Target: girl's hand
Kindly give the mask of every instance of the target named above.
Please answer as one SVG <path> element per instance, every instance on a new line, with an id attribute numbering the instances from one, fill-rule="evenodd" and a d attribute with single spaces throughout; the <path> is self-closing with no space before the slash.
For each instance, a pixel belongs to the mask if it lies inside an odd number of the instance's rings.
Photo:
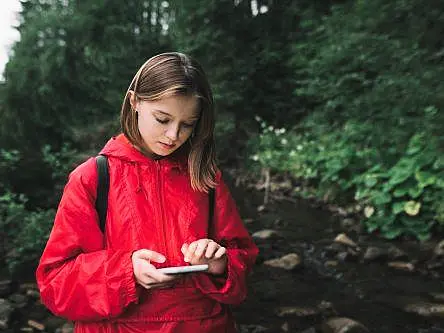
<path id="1" fill-rule="evenodd" d="M 137 283 L 147 289 L 166 288 L 172 287 L 176 281 L 181 276 L 172 276 L 164 274 L 158 271 L 150 262 L 163 263 L 166 259 L 162 254 L 146 249 L 141 249 L 132 253 L 132 258 L 133 270 Z"/>
<path id="2" fill-rule="evenodd" d="M 227 261 L 226 248 L 220 245 L 214 241 L 210 239 L 200 239 L 195 241 L 190 244 L 185 243 L 182 245 L 181 252 L 183 253 L 185 262 L 188 262 L 192 265 L 205 264 L 209 265 L 208 273 L 216 275 L 225 274 L 227 266 Z"/>

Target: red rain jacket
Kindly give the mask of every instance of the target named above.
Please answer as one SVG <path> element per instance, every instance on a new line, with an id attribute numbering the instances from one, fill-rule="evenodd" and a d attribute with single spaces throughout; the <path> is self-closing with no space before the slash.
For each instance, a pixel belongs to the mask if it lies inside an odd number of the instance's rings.
<path id="1" fill-rule="evenodd" d="M 159 160 L 148 159 L 132 146 L 122 134 L 109 140 L 101 153 L 108 156 L 110 183 L 105 236 L 100 230 L 95 205 L 97 182 L 97 172 L 94 158 L 90 158 L 71 173 L 58 208 L 53 228 L 37 269 L 36 276 L 43 303 L 55 314 L 75 321 L 75 332 L 236 332 L 228 304 L 239 304 L 246 296 L 246 276 L 255 261 L 258 251 L 241 220 L 234 202 L 219 172 L 217 176 L 218 185 L 215 192 L 215 205 L 211 238 L 226 246 L 228 259 L 227 276 L 222 278 L 205 273 L 192 274 L 184 277 L 171 289 L 146 290 L 136 283 L 130 255 L 136 250 L 145 248 L 159 252 L 167 258 L 165 263 L 160 264 L 152 263 L 158 267 L 186 265 L 180 250 L 183 243 L 207 238 L 209 208 L 207 194 L 191 189 L 186 156 L 176 153 Z"/>

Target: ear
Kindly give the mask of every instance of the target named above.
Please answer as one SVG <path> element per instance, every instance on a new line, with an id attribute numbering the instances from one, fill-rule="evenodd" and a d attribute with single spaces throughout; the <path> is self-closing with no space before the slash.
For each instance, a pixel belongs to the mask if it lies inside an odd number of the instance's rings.
<path id="1" fill-rule="evenodd" d="M 138 103 L 136 95 L 134 92 L 135 91 L 129 90 L 129 101 L 131 106 L 133 110 L 137 110 L 137 105 Z"/>

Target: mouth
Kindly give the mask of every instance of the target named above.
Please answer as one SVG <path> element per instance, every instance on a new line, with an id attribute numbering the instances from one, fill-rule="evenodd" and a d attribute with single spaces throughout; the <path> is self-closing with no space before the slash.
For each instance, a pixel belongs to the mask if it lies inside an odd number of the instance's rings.
<path id="1" fill-rule="evenodd" d="M 173 148 L 177 145 L 173 144 L 168 144 L 161 142 L 159 142 L 160 146 L 165 149 L 168 150 L 174 149 Z"/>

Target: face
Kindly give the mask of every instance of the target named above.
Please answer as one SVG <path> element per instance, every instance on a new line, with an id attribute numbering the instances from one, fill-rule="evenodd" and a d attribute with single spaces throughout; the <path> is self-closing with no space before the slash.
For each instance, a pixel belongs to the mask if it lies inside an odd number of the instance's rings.
<path id="1" fill-rule="evenodd" d="M 195 126 L 199 118 L 198 101 L 196 97 L 175 95 L 155 101 L 134 100 L 134 96 L 130 99 L 132 107 L 138 112 L 138 127 L 145 144 L 145 148 L 150 152 L 162 156 L 166 156 L 172 153 L 180 147 L 190 137 Z"/>

